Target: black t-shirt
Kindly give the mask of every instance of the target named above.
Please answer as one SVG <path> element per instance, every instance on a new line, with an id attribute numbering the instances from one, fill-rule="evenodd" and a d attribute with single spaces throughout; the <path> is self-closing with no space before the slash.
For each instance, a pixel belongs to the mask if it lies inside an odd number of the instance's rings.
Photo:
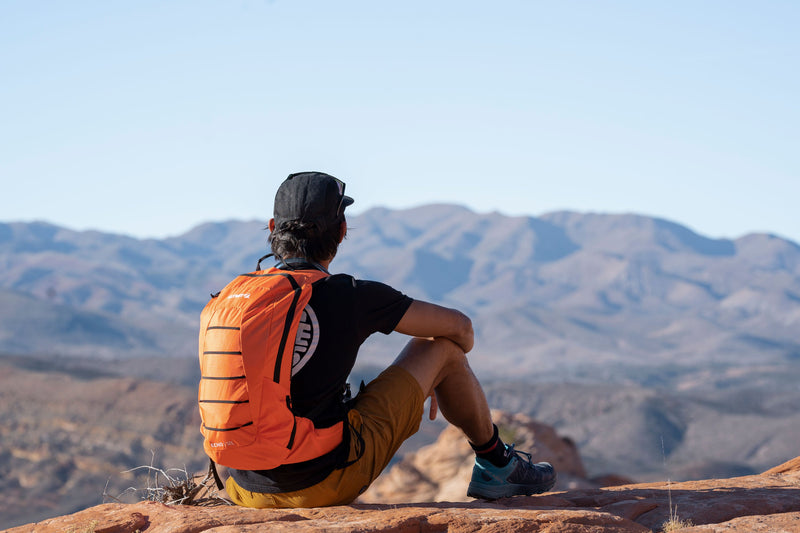
<path id="1" fill-rule="evenodd" d="M 411 304 L 412 299 L 383 283 L 359 280 L 344 274 L 336 274 L 313 283 L 311 299 L 303 311 L 295 343 L 291 389 L 293 410 L 296 415 L 309 418 L 320 428 L 332 426 L 346 418 L 346 407 L 342 401 L 347 379 L 355 363 L 359 347 L 374 332 L 388 334 L 392 332 Z M 282 466 L 271 470 L 251 471 L 230 469 L 232 476 L 242 488 L 255 492 L 270 493 L 295 491 L 314 485 L 326 477 L 345 460 L 349 445 L 346 437 L 335 451 L 314 460 Z M 345 424 L 345 436 L 349 433 Z"/>

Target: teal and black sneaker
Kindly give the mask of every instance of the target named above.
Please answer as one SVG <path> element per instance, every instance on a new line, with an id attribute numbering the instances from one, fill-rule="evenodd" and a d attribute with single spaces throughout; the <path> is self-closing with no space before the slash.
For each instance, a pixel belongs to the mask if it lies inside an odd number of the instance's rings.
<path id="1" fill-rule="evenodd" d="M 483 459 L 476 458 L 467 494 L 471 497 L 491 500 L 518 495 L 530 495 L 549 491 L 554 485 L 558 476 L 551 464 L 546 462 L 532 463 L 530 454 L 515 450 L 513 444 L 506 446 L 507 453 L 512 457 L 510 461 L 505 467 L 498 467 Z"/>

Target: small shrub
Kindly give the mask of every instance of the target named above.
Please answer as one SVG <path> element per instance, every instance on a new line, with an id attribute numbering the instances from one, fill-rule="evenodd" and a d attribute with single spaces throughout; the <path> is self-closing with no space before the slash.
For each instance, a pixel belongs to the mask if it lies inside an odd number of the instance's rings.
<path id="1" fill-rule="evenodd" d="M 690 527 L 694 524 L 689 520 L 682 520 L 676 517 L 677 518 L 671 518 L 662 524 L 662 533 L 669 533 L 674 532 L 687 527 Z"/>
<path id="2" fill-rule="evenodd" d="M 152 501 L 164 503 L 168 505 L 211 505 L 223 503 L 232 504 L 229 500 L 222 497 L 217 490 L 211 467 L 205 475 L 191 475 L 184 469 L 173 468 L 165 470 L 151 466 L 139 466 L 122 473 L 128 473 L 143 469 L 147 471 L 146 486 L 142 488 L 130 487 L 117 496 L 109 494 L 106 487 L 103 494 L 104 502 L 108 499 L 122 503 L 124 499 L 138 501 Z"/>
<path id="3" fill-rule="evenodd" d="M 684 528 L 693 526 L 692 520 L 684 520 L 680 519 L 677 513 L 677 505 L 673 508 L 670 503 L 670 512 L 669 519 L 662 524 L 662 533 L 669 533 L 677 531 Z"/>

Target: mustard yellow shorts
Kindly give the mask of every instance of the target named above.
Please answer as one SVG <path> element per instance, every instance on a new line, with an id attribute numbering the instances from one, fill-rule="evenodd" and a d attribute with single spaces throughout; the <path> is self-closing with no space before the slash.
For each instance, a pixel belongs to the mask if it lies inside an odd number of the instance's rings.
<path id="1" fill-rule="evenodd" d="M 241 506 L 259 508 L 271 508 L 316 507 L 348 504 L 365 491 L 387 465 L 402 443 L 417 431 L 423 415 L 425 396 L 415 378 L 404 369 L 397 366 L 390 366 L 371 382 L 357 395 L 354 407 L 348 413 L 350 425 L 350 444 L 349 461 L 356 459 L 358 440 L 356 432 L 360 433 L 364 443 L 363 455 L 353 465 L 335 470 L 324 480 L 313 486 L 293 492 L 268 494 L 248 491 L 242 488 L 230 476 L 226 482 L 226 490 L 231 500 Z"/>

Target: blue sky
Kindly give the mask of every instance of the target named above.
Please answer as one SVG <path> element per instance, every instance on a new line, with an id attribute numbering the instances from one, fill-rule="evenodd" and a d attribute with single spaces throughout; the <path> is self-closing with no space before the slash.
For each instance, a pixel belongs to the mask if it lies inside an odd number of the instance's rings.
<path id="1" fill-rule="evenodd" d="M 176 235 L 205 220 L 269 218 L 275 188 L 287 173 L 315 168 L 346 180 L 355 213 L 377 205 L 400 208 L 435 202 L 458 203 L 480 212 L 536 215 L 559 209 L 600 212 L 632 212 L 669 218 L 715 238 L 765 230 L 800 242 L 800 73 L 800 3 L 792 1 L 556 2 L 521 1 L 335 2 L 296 0 L 74 1 L 0 0 L 0 179 L 4 190 L 0 220 L 45 220 L 76 229 L 99 229 L 142 237 Z"/>

